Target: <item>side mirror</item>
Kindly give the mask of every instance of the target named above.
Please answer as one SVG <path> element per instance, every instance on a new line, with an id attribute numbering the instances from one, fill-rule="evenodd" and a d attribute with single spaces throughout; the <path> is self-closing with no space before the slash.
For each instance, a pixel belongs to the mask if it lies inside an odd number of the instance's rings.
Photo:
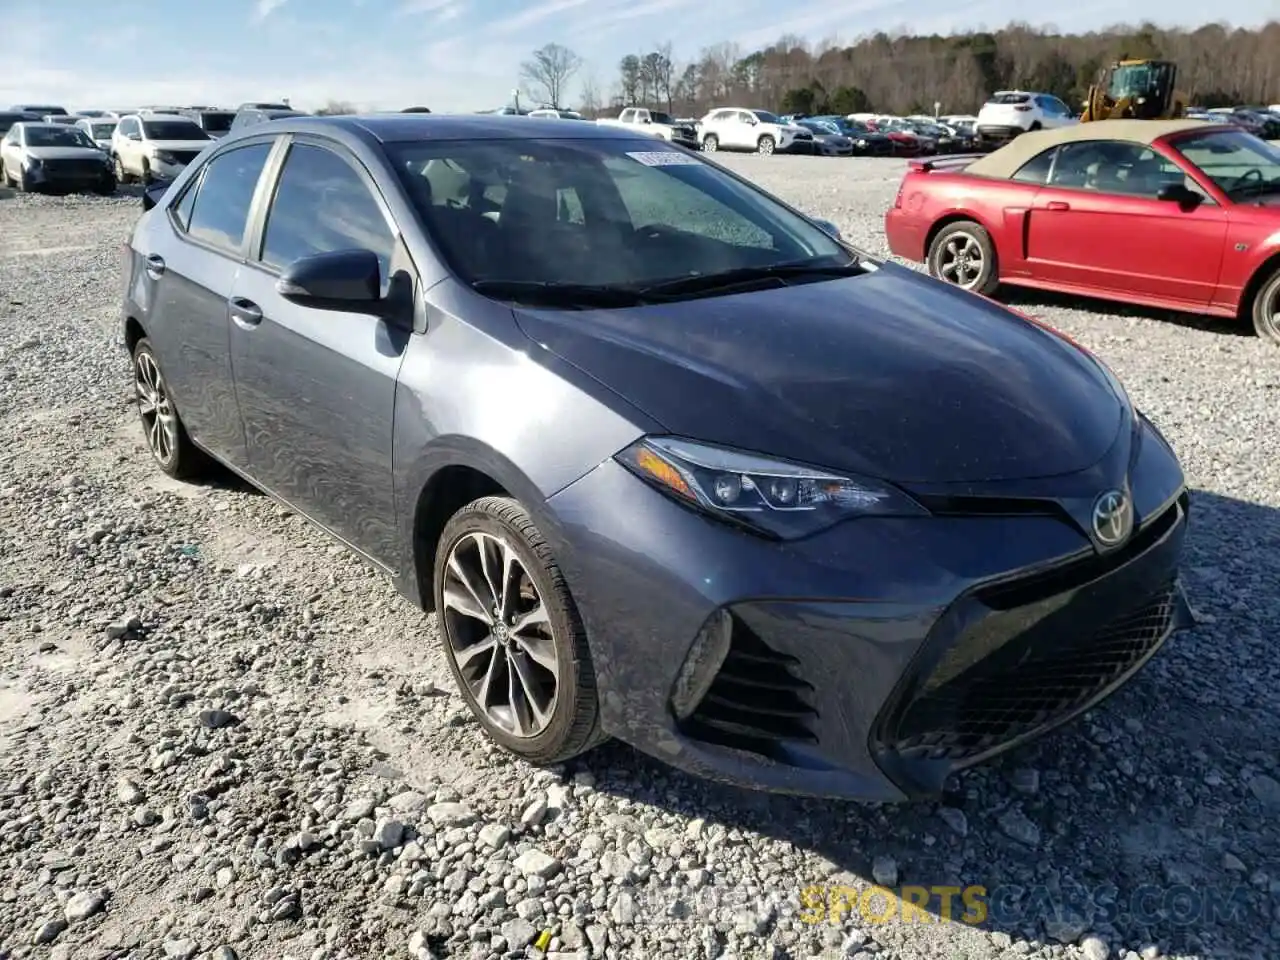
<path id="1" fill-rule="evenodd" d="M 288 301 L 311 309 L 368 313 L 381 316 L 383 306 L 381 295 L 381 266 L 374 252 L 362 249 L 349 249 L 318 254 L 298 259 L 286 268 L 277 282 L 276 290 Z"/>
<path id="2" fill-rule="evenodd" d="M 1198 203 L 1203 199 L 1200 194 L 1187 188 L 1183 183 L 1176 182 L 1163 185 L 1158 191 L 1157 199 L 1161 201 L 1173 202 L 1183 205 L 1190 205 Z"/>
<path id="3" fill-rule="evenodd" d="M 155 181 L 145 189 L 142 198 L 142 205 L 144 210 L 149 210 L 155 207 L 165 195 L 173 181 L 161 179 Z"/>
<path id="4" fill-rule="evenodd" d="M 822 231 L 837 240 L 842 240 L 842 236 L 840 230 L 835 224 L 828 220 L 815 218 L 813 221 Z"/>

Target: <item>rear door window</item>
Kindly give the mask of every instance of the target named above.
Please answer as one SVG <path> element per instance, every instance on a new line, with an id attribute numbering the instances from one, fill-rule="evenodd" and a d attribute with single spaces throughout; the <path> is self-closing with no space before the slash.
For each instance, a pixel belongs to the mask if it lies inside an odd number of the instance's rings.
<path id="1" fill-rule="evenodd" d="M 193 238 L 237 254 L 242 246 L 254 193 L 272 147 L 271 142 L 257 143 L 231 150 L 216 157 L 206 165 L 191 210 L 187 233 Z"/>
<path id="2" fill-rule="evenodd" d="M 1058 147 L 1056 146 L 1042 152 L 1028 161 L 1013 175 L 1012 179 L 1019 182 L 1043 185 L 1047 182 Z"/>

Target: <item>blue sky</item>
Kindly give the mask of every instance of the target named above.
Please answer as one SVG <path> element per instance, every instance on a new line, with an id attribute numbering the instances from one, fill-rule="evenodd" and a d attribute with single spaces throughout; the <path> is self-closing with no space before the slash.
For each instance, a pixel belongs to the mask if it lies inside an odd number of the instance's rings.
<path id="1" fill-rule="evenodd" d="M 941 0 L 641 0 L 189 0 L 167 5 L 121 0 L 0 0 L 0 18 L 8 41 L 0 58 L 0 105 L 38 101 L 59 103 L 71 109 L 175 102 L 232 104 L 246 100 L 283 98 L 310 110 L 335 97 L 372 109 L 424 104 L 437 111 L 481 109 L 506 103 L 517 80 L 520 62 L 535 48 L 553 40 L 577 51 L 588 63 L 578 81 L 592 74 L 606 92 L 615 82 L 619 57 L 672 40 L 677 59 L 693 57 L 702 46 L 735 41 L 746 53 L 786 33 L 847 40 L 876 31 L 948 32 L 999 26 L 1029 13 L 1021 0 L 975 0 L 967 5 Z M 1074 32 L 1106 26 L 1124 6 L 1097 0 L 1081 0 L 1036 21 Z M 1205 20 L 1203 2 L 1170 0 L 1155 7 L 1160 24 L 1197 25 Z M 1239 0 L 1231 9 L 1233 25 L 1253 25 L 1280 14 L 1276 0 Z"/>

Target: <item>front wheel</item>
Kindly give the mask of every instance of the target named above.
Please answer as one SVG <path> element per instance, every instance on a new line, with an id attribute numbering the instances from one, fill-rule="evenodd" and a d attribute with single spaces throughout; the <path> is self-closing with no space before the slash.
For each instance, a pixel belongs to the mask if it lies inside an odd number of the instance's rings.
<path id="1" fill-rule="evenodd" d="M 939 231 L 930 245 L 927 257 L 927 266 L 931 275 L 955 286 L 985 295 L 992 294 L 998 285 L 997 256 L 988 232 L 978 223 L 966 220 L 950 224 Z"/>
<path id="2" fill-rule="evenodd" d="M 760 136 L 757 146 L 757 152 L 761 155 L 771 155 L 775 152 L 776 143 L 773 137 L 768 135 Z"/>
<path id="3" fill-rule="evenodd" d="M 706 152 L 716 152 L 718 149 L 718 137 L 713 134 L 709 134 L 702 140 L 702 149 Z"/>
<path id="4" fill-rule="evenodd" d="M 1277 269 L 1258 291 L 1251 305 L 1251 314 L 1254 327 L 1258 336 L 1274 345 L 1280 346 L 1280 269 Z"/>
<path id="5" fill-rule="evenodd" d="M 114 158 L 114 170 L 117 183 L 124 184 L 129 182 L 128 174 L 119 155 Z"/>
<path id="6" fill-rule="evenodd" d="M 556 764 L 589 750 L 605 739 L 600 729 L 595 675 L 583 626 L 562 573 L 532 518 L 517 501 L 503 497 L 485 497 L 463 507 L 446 525 L 437 547 L 433 578 L 435 605 L 444 652 L 460 691 L 489 737 L 509 752 L 536 764 Z"/>

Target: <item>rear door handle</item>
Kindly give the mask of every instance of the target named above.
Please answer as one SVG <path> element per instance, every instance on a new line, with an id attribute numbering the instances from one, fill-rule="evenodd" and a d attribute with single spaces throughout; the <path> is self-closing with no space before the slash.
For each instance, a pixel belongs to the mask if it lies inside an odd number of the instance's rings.
<path id="1" fill-rule="evenodd" d="M 1062 201 L 1049 201 L 1046 206 L 1046 209 L 1050 211 L 1066 211 L 1070 209 L 1069 203 Z"/>
<path id="2" fill-rule="evenodd" d="M 145 264 L 145 268 L 148 275 L 151 279 L 159 279 L 165 271 L 166 267 L 164 259 L 155 253 L 146 257 Z"/>
<path id="3" fill-rule="evenodd" d="M 233 319 L 240 325 L 246 327 L 255 327 L 263 320 L 262 310 L 254 303 L 244 298 L 232 298 L 228 303 L 230 313 Z"/>

